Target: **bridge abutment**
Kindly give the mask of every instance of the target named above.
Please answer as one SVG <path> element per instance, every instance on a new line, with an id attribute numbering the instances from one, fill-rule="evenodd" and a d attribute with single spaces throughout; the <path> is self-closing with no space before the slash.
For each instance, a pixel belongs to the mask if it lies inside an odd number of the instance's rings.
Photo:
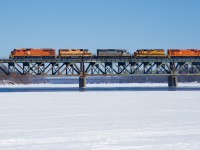
<path id="1" fill-rule="evenodd" d="M 178 85 L 178 83 L 177 76 L 173 75 L 169 75 L 171 76 L 168 76 L 168 87 L 177 87 Z"/>
<path id="2" fill-rule="evenodd" d="M 86 86 L 86 77 L 82 76 L 80 76 L 79 79 L 79 88 L 85 88 Z"/>

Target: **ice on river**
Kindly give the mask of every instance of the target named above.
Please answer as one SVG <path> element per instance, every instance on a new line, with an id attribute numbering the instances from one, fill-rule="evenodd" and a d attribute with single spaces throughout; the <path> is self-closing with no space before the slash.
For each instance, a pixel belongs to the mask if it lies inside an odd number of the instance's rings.
<path id="1" fill-rule="evenodd" d="M 192 150 L 198 150 L 200 147 L 200 91 L 145 91 L 121 92 L 118 91 L 114 92 L 52 92 L 0 93 L 0 150 L 60 150 L 179 150 Z"/>
<path id="2" fill-rule="evenodd" d="M 99 84 L 88 84 L 85 86 L 90 87 L 168 87 L 168 83 L 116 83 L 108 84 L 103 83 Z M 79 87 L 79 85 L 77 84 L 18 84 L 12 85 L 6 84 L 4 85 L 0 85 L 0 88 L 22 88 L 26 87 L 30 88 L 33 87 L 42 87 L 46 88 L 51 87 L 57 88 L 66 87 Z M 178 87 L 200 87 L 200 83 L 196 82 L 192 82 L 188 83 L 178 83 Z"/>

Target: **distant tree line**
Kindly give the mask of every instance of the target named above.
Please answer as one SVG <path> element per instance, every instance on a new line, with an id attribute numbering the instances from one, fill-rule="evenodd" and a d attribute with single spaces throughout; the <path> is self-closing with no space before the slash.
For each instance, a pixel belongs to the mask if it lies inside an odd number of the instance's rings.
<path id="1" fill-rule="evenodd" d="M 104 77 L 106 76 L 98 77 L 86 77 L 87 79 L 87 83 L 93 84 L 97 83 L 164 83 L 168 82 L 168 76 L 165 76 L 161 75 L 159 76 L 123 76 L 119 77 L 114 76 L 110 76 Z M 56 78 L 53 77 L 49 78 L 44 78 L 44 83 L 61 84 L 78 84 L 79 80 L 79 78 L 77 77 L 68 77 Z M 178 82 L 200 82 L 200 76 L 179 76 L 178 78 Z"/>
<path id="2" fill-rule="evenodd" d="M 29 75 L 21 75 L 17 72 L 10 74 L 12 75 L 6 75 L 1 69 L 0 71 L 0 84 L 27 84 L 38 83 L 42 83 L 44 79 L 43 77 L 35 76 L 34 77 Z"/>

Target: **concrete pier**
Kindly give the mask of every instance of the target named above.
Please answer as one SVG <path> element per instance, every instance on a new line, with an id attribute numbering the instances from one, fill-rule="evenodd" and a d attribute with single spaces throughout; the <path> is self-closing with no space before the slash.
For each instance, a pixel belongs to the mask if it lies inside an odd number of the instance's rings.
<path id="1" fill-rule="evenodd" d="M 177 76 L 173 75 L 170 75 L 168 78 L 168 87 L 177 87 L 178 85 Z"/>
<path id="2" fill-rule="evenodd" d="M 79 79 L 79 88 L 85 88 L 86 86 L 86 77 L 80 76 Z"/>

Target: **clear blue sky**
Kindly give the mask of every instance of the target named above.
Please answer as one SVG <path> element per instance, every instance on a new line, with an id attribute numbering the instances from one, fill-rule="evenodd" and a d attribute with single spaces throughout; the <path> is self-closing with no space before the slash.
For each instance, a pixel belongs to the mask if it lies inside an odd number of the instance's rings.
<path id="1" fill-rule="evenodd" d="M 124 48 L 132 52 L 136 49 L 143 48 L 162 48 L 166 49 L 171 48 L 200 48 L 200 0 L 1 0 L 0 5 L 0 57 L 9 55 L 10 51 L 15 48 L 28 48 L 32 47 L 39 48 L 87 48 L 94 52 L 95 52 L 97 48 Z"/>

